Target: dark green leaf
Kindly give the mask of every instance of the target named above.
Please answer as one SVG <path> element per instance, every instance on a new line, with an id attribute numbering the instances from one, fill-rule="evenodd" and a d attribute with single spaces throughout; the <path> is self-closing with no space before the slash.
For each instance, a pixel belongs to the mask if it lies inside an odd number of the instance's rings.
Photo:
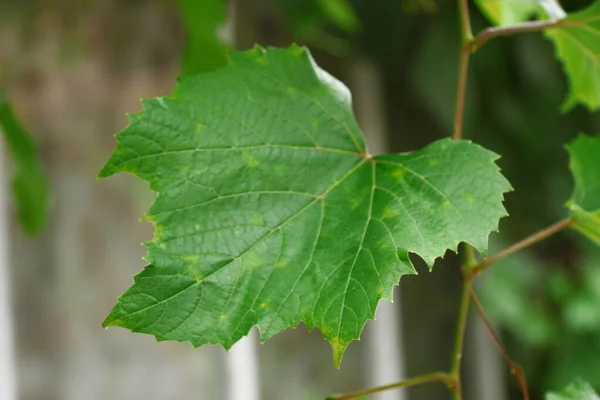
<path id="1" fill-rule="evenodd" d="M 217 342 L 228 348 L 257 325 L 263 341 L 289 327 L 304 322 L 309 329 L 317 326 L 332 345 L 337 366 L 349 342 L 358 339 L 366 321 L 373 318 L 379 299 L 389 299 L 401 275 L 415 273 L 408 252 L 420 255 L 430 267 L 435 259 L 465 240 L 485 255 L 489 234 L 506 213 L 502 205 L 503 193 L 511 189 L 494 162 L 497 155 L 467 141 L 440 140 L 415 153 L 370 156 L 353 115 L 348 89 L 316 65 L 306 49 L 294 46 L 288 49 L 257 49 L 232 54 L 230 65 L 215 72 L 184 77 L 171 96 L 144 101 L 144 111 L 130 117 L 130 125 L 117 136 L 118 146 L 100 175 L 104 177 L 124 170 L 145 179 L 159 195 L 145 217 L 156 225 L 155 238 L 147 244 L 149 265 L 140 273 L 104 323 L 154 335 L 160 340 L 190 341 L 194 346 Z"/>

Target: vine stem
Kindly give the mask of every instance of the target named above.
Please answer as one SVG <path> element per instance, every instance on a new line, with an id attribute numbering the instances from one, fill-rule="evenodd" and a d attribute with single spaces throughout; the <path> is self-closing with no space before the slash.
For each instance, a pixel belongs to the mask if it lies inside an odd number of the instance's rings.
<path id="1" fill-rule="evenodd" d="M 352 393 L 334 396 L 328 398 L 325 400 L 348 400 L 370 395 L 381 392 L 393 389 L 414 386 L 426 383 L 437 382 L 445 383 L 448 387 L 453 388 L 456 383 L 455 378 L 446 373 L 440 372 L 432 373 L 415 377 L 395 383 Z"/>
<path id="2" fill-rule="evenodd" d="M 455 104 L 454 127 L 452 135 L 453 139 L 457 140 L 462 138 L 463 122 L 464 109 L 469 61 L 471 52 L 470 48 L 470 44 L 473 40 L 468 5 L 468 0 L 458 0 L 460 17 L 461 33 L 462 38 L 460 54 L 458 80 L 458 84 Z"/>
<path id="3" fill-rule="evenodd" d="M 471 52 L 467 43 L 462 45 L 460 53 L 458 82 L 457 93 L 455 104 L 454 127 L 452 137 L 453 139 L 458 140 L 462 138 L 464 110 L 465 106 L 466 91 L 468 72 L 469 63 Z"/>
<path id="4" fill-rule="evenodd" d="M 567 218 L 557 222 L 533 234 L 505 249 L 487 258 L 472 268 L 470 272 L 470 278 L 474 277 L 498 261 L 514 253 L 530 246 L 572 225 L 573 221 Z"/>
<path id="5" fill-rule="evenodd" d="M 458 0 L 459 2 L 460 24 L 461 25 L 462 41 L 463 43 L 467 43 L 472 40 L 473 37 L 471 27 L 469 10 L 468 5 L 468 0 Z"/>
<path id="6" fill-rule="evenodd" d="M 450 374 L 453 378 L 455 382 L 454 390 L 454 400 L 462 400 L 462 395 L 461 370 L 464 342 L 465 334 L 467 323 L 470 303 L 469 299 L 472 288 L 472 279 L 470 274 L 466 271 L 472 265 L 476 264 L 476 261 L 473 247 L 465 243 L 465 266 L 462 271 L 463 284 L 459 309 L 458 319 L 455 337 L 455 341 L 452 356 L 452 364 L 450 370 Z"/>
<path id="7" fill-rule="evenodd" d="M 464 340 L 468 317 L 470 303 L 473 302 L 477 311 L 483 320 L 496 345 L 509 366 L 511 372 L 519 382 L 524 400 L 529 400 L 526 380 L 524 372 L 520 366 L 510 358 L 502 346 L 473 289 L 473 278 L 496 262 L 516 252 L 532 245 L 572 225 L 572 220 L 566 218 L 532 235 L 488 258 L 477 264 L 473 248 L 465 244 L 465 263 L 461 270 L 463 282 L 455 340 L 452 358 L 452 365 L 449 373 L 438 372 L 419 376 L 391 384 L 352 393 L 330 397 L 326 400 L 348 400 L 398 388 L 414 386 L 426 383 L 436 382 L 442 382 L 453 391 L 455 400 L 462 400 L 461 373 Z M 468 0 L 458 0 L 460 16 L 462 41 L 460 51 L 458 79 L 452 139 L 459 140 L 463 135 L 463 124 L 466 92 L 470 55 L 478 50 L 488 41 L 496 37 L 512 35 L 519 33 L 540 31 L 561 26 L 576 26 L 576 22 L 563 20 L 557 21 L 540 21 L 527 22 L 507 27 L 493 27 L 485 29 L 473 37 L 468 6 Z"/>
<path id="8" fill-rule="evenodd" d="M 472 287 L 469 295 L 479 315 L 482 319 L 495 344 L 504 360 L 508 364 L 510 373 L 515 377 L 521 389 L 523 400 L 529 400 L 529 395 L 525 373 L 521 366 L 513 360 L 510 357 L 504 349 L 498 336 L 492 324 L 488 318 L 478 297 Z"/>

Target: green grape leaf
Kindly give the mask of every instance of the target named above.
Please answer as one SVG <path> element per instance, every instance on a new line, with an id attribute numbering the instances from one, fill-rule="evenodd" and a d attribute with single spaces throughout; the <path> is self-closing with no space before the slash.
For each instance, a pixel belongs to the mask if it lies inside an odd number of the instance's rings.
<path id="1" fill-rule="evenodd" d="M 569 385 L 565 388 L 559 392 L 555 393 L 549 393 L 545 396 L 545 400 L 600 400 L 600 396 L 595 392 L 592 386 L 588 383 L 580 379 L 576 379 Z"/>
<path id="2" fill-rule="evenodd" d="M 37 148 L 30 135 L 16 117 L 9 103 L 0 91 L 0 130 L 4 135 L 15 166 L 15 176 L 12 182 L 12 188 L 15 198 L 20 222 L 24 230 L 31 235 L 38 233 L 44 228 L 47 217 L 49 197 L 47 180 L 43 169 L 39 162 Z"/>
<path id="3" fill-rule="evenodd" d="M 218 36 L 218 29 L 224 23 L 226 15 L 226 0 L 179 0 L 179 5 L 180 11 L 187 34 L 187 38 L 182 63 L 182 70 L 183 74 L 187 74 L 201 72 L 218 68 L 227 64 L 227 55 L 229 50 L 227 46 Z"/>
<path id="4" fill-rule="evenodd" d="M 574 190 L 570 200 L 566 203 L 570 210 L 571 217 L 574 222 L 574 227 L 592 240 L 600 244 L 600 137 L 594 136 L 587 136 L 582 134 L 566 147 L 570 156 L 570 161 L 569 166 L 574 178 Z"/>
<path id="5" fill-rule="evenodd" d="M 562 61 L 565 72 L 569 81 L 569 93 L 562 106 L 563 111 L 567 111 L 579 104 L 586 106 L 591 112 L 600 109 L 600 39 L 600 0 L 597 1 L 584 10 L 570 14 L 564 21 L 563 25 L 545 31 L 545 36 L 555 44 L 557 58 Z"/>
<path id="6" fill-rule="evenodd" d="M 493 24 L 499 26 L 513 25 L 519 23 L 527 21 L 533 17 L 541 19 L 561 19 L 567 16 L 557 0 L 476 0 L 475 2 L 481 11 L 488 19 Z"/>
<path id="7" fill-rule="evenodd" d="M 144 218 L 156 226 L 154 239 L 147 243 L 149 263 L 103 323 L 155 335 L 158 340 L 190 341 L 194 346 L 217 342 L 228 349 L 256 324 L 263 340 L 303 321 L 309 329 L 318 328 L 333 347 L 335 364 L 339 366 L 344 350 L 352 340 L 358 339 L 367 319 L 373 319 L 379 299 L 389 299 L 402 274 L 415 274 L 408 252 L 419 254 L 429 266 L 448 249 L 454 249 L 465 240 L 485 255 L 489 233 L 497 228 L 498 219 L 505 215 L 503 193 L 512 189 L 495 164 L 498 155 L 468 141 L 440 140 L 415 153 L 370 156 L 352 112 L 350 94 L 346 87 L 316 65 L 306 49 L 295 46 L 285 49 L 259 48 L 230 54 L 230 65 L 213 72 L 183 77 L 172 95 L 143 101 L 144 111 L 130 116 L 130 125 L 117 136 L 118 146 L 99 176 L 105 177 L 124 170 L 148 181 L 158 196 Z"/>

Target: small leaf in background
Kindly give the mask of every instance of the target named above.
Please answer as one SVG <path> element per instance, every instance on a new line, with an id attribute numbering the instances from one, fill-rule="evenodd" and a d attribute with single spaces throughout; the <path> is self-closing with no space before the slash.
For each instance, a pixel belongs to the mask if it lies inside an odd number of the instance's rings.
<path id="1" fill-rule="evenodd" d="M 570 156 L 569 166 L 574 178 L 574 191 L 567 205 L 570 209 L 570 215 L 574 222 L 574 227 L 592 240 L 600 244 L 600 137 L 594 136 L 587 136 L 582 134 L 566 147 Z"/>
<path id="2" fill-rule="evenodd" d="M 256 49 L 231 54 L 231 64 L 215 72 L 184 77 L 171 96 L 144 101 L 144 111 L 131 117 L 129 126 L 117 136 L 118 146 L 99 176 L 128 171 L 149 182 L 153 190 L 159 193 L 145 218 L 156 225 L 155 238 L 147 244 L 149 265 L 135 279 L 135 283 L 121 298 L 104 323 L 155 335 L 158 340 L 189 341 L 195 346 L 216 342 L 228 348 L 258 325 L 262 341 L 303 321 L 309 329 L 317 326 L 332 345 L 337 366 L 349 342 L 358 339 L 367 319 L 373 319 L 379 299 L 389 299 L 401 275 L 416 273 L 408 257 L 410 252 L 420 255 L 431 268 L 435 259 L 464 240 L 485 255 L 489 233 L 497 228 L 498 220 L 504 215 L 503 194 L 512 189 L 495 164 L 498 155 L 468 141 L 440 140 L 412 154 L 368 155 L 364 137 L 355 120 L 347 88 L 315 64 L 307 49 L 293 46 L 288 49 Z"/>
<path id="3" fill-rule="evenodd" d="M 31 235 L 39 233 L 45 224 L 47 217 L 49 195 L 46 177 L 42 167 L 39 162 L 36 146 L 29 134 L 15 116 L 10 105 L 4 95 L 0 91 L 0 129 L 3 133 L 7 143 L 8 150 L 12 156 L 15 172 L 15 176 L 12 182 L 12 187 L 16 202 L 20 221 L 25 231 Z"/>
<path id="4" fill-rule="evenodd" d="M 551 270 L 549 266 L 541 264 L 539 260 L 529 254 L 520 252 L 498 261 L 494 267 L 489 269 L 478 284 L 477 291 L 489 318 L 509 331 L 515 333 L 520 343 L 530 347 L 549 346 L 557 335 L 557 329 L 554 325 L 555 317 L 538 296 L 533 295 L 536 284 L 544 281 L 543 271 Z M 498 251 L 507 247 L 496 235 L 490 245 L 491 251 Z"/>
<path id="5" fill-rule="evenodd" d="M 282 11 L 293 32 L 300 40 L 309 42 L 314 46 L 333 54 L 344 54 L 348 52 L 349 44 L 343 33 L 348 34 L 355 32 L 360 26 L 360 22 L 354 9 L 348 0 L 272 0 Z M 331 32 L 330 27 L 334 27 L 342 32 Z"/>
<path id="6" fill-rule="evenodd" d="M 499 26 L 511 25 L 526 21 L 532 17 L 537 16 L 543 13 L 543 8 L 538 0 L 476 0 L 475 2 L 479 8 L 492 24 Z"/>
<path id="7" fill-rule="evenodd" d="M 344 31 L 351 32 L 356 30 L 359 26 L 358 18 L 353 9 L 347 0 L 316 0 L 316 1 L 324 16 L 333 24 Z"/>
<path id="8" fill-rule="evenodd" d="M 565 20 L 566 25 L 546 30 L 544 35 L 555 44 L 557 58 L 562 62 L 570 87 L 568 95 L 562 106 L 563 111 L 567 111 L 579 104 L 586 106 L 591 112 L 600 109 L 600 39 L 600 0 L 598 0 L 586 9 L 569 15 Z"/>
<path id="9" fill-rule="evenodd" d="M 548 393 L 545 398 L 545 400 L 600 400 L 600 396 L 595 392 L 592 386 L 588 383 L 580 379 L 576 379 L 568 386 L 564 389 L 559 392 L 555 393 Z"/>
<path id="10" fill-rule="evenodd" d="M 556 20 L 565 18 L 567 15 L 557 0 L 475 0 L 477 6 L 493 25 L 501 26 L 512 25 L 528 21 L 532 18 Z"/>
<path id="11" fill-rule="evenodd" d="M 187 38 L 182 63 L 182 73 L 187 74 L 201 72 L 215 69 L 223 66 L 227 64 L 227 54 L 229 50 L 227 45 L 218 36 L 219 27 L 224 24 L 226 16 L 226 0 L 179 0 L 179 6 L 180 10 L 186 30 Z"/>

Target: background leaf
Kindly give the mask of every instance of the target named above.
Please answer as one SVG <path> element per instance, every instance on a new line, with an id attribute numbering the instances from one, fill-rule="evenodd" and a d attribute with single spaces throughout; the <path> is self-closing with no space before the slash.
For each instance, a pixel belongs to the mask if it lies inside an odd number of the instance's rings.
<path id="1" fill-rule="evenodd" d="M 581 104 L 587 107 L 591 112 L 600 109 L 600 39 L 600 1 L 597 1 L 586 9 L 569 15 L 565 20 L 569 24 L 544 31 L 546 37 L 552 41 L 556 48 L 556 56 L 562 63 L 569 82 L 569 93 L 562 106 L 563 110 L 568 111 L 577 104 Z"/>
<path id="2" fill-rule="evenodd" d="M 248 52 L 232 53 L 230 65 L 216 72 L 184 77 L 172 96 L 144 101 L 144 111 L 130 117 L 130 126 L 117 135 L 118 146 L 100 176 L 126 171 L 147 180 L 159 195 L 145 217 L 156 225 L 155 238 L 147 244 L 149 266 L 135 278 L 135 284 L 120 299 L 105 323 L 155 335 L 160 340 L 190 341 L 194 346 L 218 342 L 228 349 L 257 324 L 263 341 L 288 327 L 304 322 L 310 330 L 317 326 L 332 345 L 337 366 L 349 342 L 358 338 L 366 321 L 373 318 L 380 298 L 389 298 L 401 275 L 415 273 L 408 252 L 419 254 L 431 268 L 435 259 L 465 240 L 485 255 L 489 234 L 506 213 L 502 205 L 503 193 L 511 189 L 494 162 L 497 155 L 467 141 L 440 140 L 414 153 L 368 157 L 363 135 L 353 117 L 348 89 L 315 65 L 307 50 L 294 46 L 284 50 L 256 48 Z"/>
<path id="3" fill-rule="evenodd" d="M 546 400 L 596 400 L 600 399 L 600 396 L 598 396 L 592 387 L 587 382 L 577 379 L 571 383 L 571 384 L 561 391 L 557 393 L 550 393 L 546 395 Z"/>
<path id="4" fill-rule="evenodd" d="M 187 39 L 183 56 L 182 65 L 182 73 L 187 74 L 211 70 L 221 67 L 227 63 L 227 58 L 228 46 L 219 38 L 218 34 L 220 26 L 225 23 L 226 9 L 226 0 L 179 0 L 180 11 L 187 33 Z"/>
<path id="5" fill-rule="evenodd" d="M 17 119 L 10 105 L 4 95 L 0 91 L 0 130 L 4 135 L 15 166 L 15 176 L 12 182 L 12 187 L 16 202 L 20 221 L 25 231 L 29 234 L 38 233 L 44 226 L 47 218 L 48 204 L 48 186 L 43 168 L 39 163 L 37 150 L 35 144 L 26 130 Z"/>
<path id="6" fill-rule="evenodd" d="M 600 154 L 600 137 L 595 137 L 587 136 L 582 134 L 567 147 L 570 157 L 570 161 L 569 166 L 574 178 L 575 187 L 572 195 L 568 203 L 571 212 L 571 216 L 575 223 L 575 228 L 584 234 L 589 238 L 600 244 L 600 160 L 597 155 Z"/>
<path id="7" fill-rule="evenodd" d="M 543 8 L 538 0 L 476 0 L 475 2 L 479 8 L 492 24 L 500 26 L 511 25 L 521 22 L 523 22 L 535 16 L 541 15 L 543 12 Z"/>
<path id="8" fill-rule="evenodd" d="M 499 26 L 513 25 L 519 23 L 527 21 L 533 18 L 554 20 L 561 19 L 566 17 L 566 13 L 557 0 L 476 0 L 476 3 L 482 12 L 492 24 Z"/>

